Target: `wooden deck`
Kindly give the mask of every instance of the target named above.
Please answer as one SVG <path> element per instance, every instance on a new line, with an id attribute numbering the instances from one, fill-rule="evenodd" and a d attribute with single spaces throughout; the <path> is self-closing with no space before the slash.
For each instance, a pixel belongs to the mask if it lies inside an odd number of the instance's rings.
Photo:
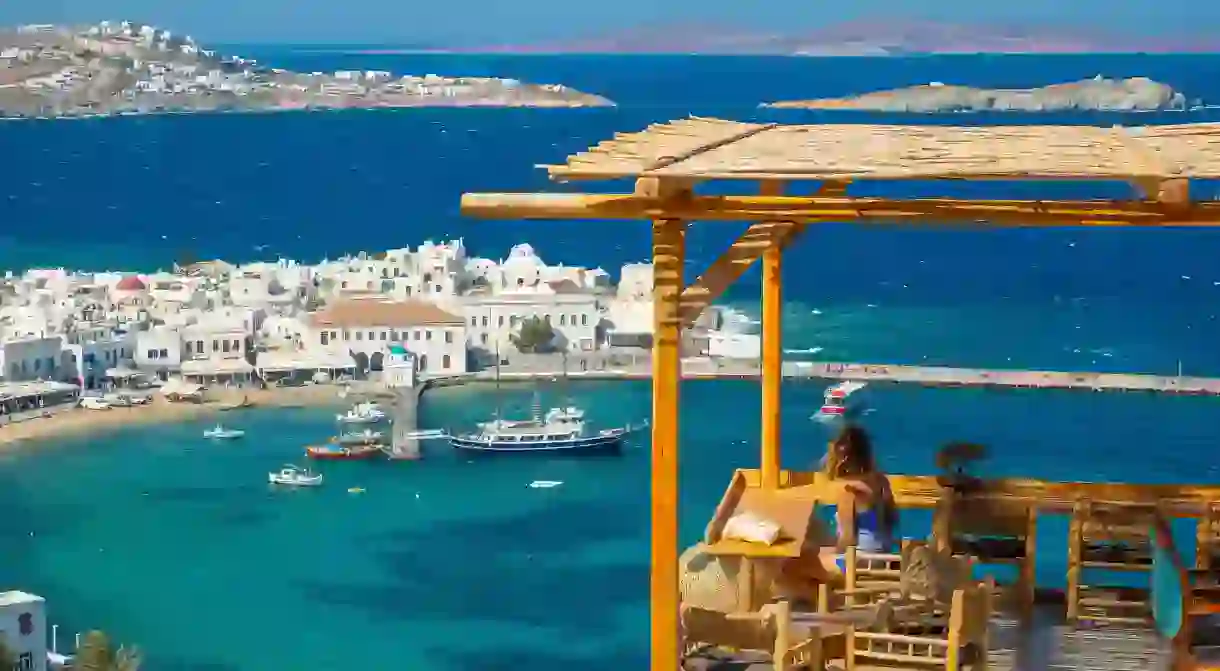
<path id="1" fill-rule="evenodd" d="M 786 363 L 786 373 L 791 377 L 802 377 L 916 384 L 928 386 L 1056 389 L 1070 389 L 1096 391 L 1142 391 L 1173 394 L 1214 396 L 1220 395 L 1220 378 L 1114 373 L 958 368 L 835 362 Z"/>
<path id="2" fill-rule="evenodd" d="M 1160 671 L 1167 668 L 1169 658 L 1164 646 L 1149 629 L 1106 628 L 1094 629 L 1074 629 L 1064 624 L 1062 619 L 1063 605 L 1039 607 L 1030 627 L 1024 629 L 1011 620 L 996 620 L 991 627 L 991 671 Z M 758 655 L 712 653 L 706 656 L 688 660 L 685 665 L 686 671 L 772 671 L 771 663 Z"/>

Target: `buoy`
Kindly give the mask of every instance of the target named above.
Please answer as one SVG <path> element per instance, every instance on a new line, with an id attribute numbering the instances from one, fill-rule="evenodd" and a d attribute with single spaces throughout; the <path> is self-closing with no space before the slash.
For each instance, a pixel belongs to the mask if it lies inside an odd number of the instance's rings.
<path id="1" fill-rule="evenodd" d="M 350 487 L 347 491 L 354 494 L 360 493 L 364 493 L 365 489 L 361 487 Z"/>

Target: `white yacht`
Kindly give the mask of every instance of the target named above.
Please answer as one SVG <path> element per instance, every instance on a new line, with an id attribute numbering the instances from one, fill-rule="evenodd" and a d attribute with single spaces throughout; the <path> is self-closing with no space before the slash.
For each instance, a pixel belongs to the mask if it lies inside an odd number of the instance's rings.
<path id="1" fill-rule="evenodd" d="M 383 421 L 387 418 L 387 414 L 378 404 L 371 402 L 363 402 L 355 405 L 345 413 L 337 415 L 336 420 L 341 423 L 352 424 L 371 424 Z"/>
<path id="2" fill-rule="evenodd" d="M 244 437 L 244 431 L 235 429 L 227 429 L 218 423 L 214 428 L 203 431 L 204 438 L 215 439 L 235 439 Z"/>

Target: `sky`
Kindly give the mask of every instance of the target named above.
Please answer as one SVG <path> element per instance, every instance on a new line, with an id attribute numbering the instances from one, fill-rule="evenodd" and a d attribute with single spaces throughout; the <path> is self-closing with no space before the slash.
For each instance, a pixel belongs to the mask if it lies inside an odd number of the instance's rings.
<path id="1" fill-rule="evenodd" d="M 644 25 L 691 21 L 732 24 L 758 30 L 789 33 L 842 21 L 896 16 L 938 21 L 1036 24 L 1101 28 L 1109 32 L 1166 35 L 1197 35 L 1200 26 L 1214 28 L 1220 24 L 1220 3 L 1195 0 L 1022 0 L 1018 2 L 966 0 L 854 0 L 844 3 L 809 0 L 325 0 L 0 0 L 0 24 L 90 22 L 105 19 L 140 21 L 190 34 L 200 41 L 215 43 L 346 43 L 457 46 L 530 43 L 568 37 L 592 37 Z"/>

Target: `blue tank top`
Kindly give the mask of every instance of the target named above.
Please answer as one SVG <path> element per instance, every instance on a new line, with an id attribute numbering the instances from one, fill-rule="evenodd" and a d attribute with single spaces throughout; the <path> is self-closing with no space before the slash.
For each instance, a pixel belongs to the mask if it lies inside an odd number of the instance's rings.
<path id="1" fill-rule="evenodd" d="M 870 508 L 866 510 L 858 510 L 856 516 L 856 530 L 857 534 L 856 545 L 858 549 L 868 552 L 886 552 L 891 551 L 893 546 L 892 529 L 885 529 L 876 508 Z"/>

